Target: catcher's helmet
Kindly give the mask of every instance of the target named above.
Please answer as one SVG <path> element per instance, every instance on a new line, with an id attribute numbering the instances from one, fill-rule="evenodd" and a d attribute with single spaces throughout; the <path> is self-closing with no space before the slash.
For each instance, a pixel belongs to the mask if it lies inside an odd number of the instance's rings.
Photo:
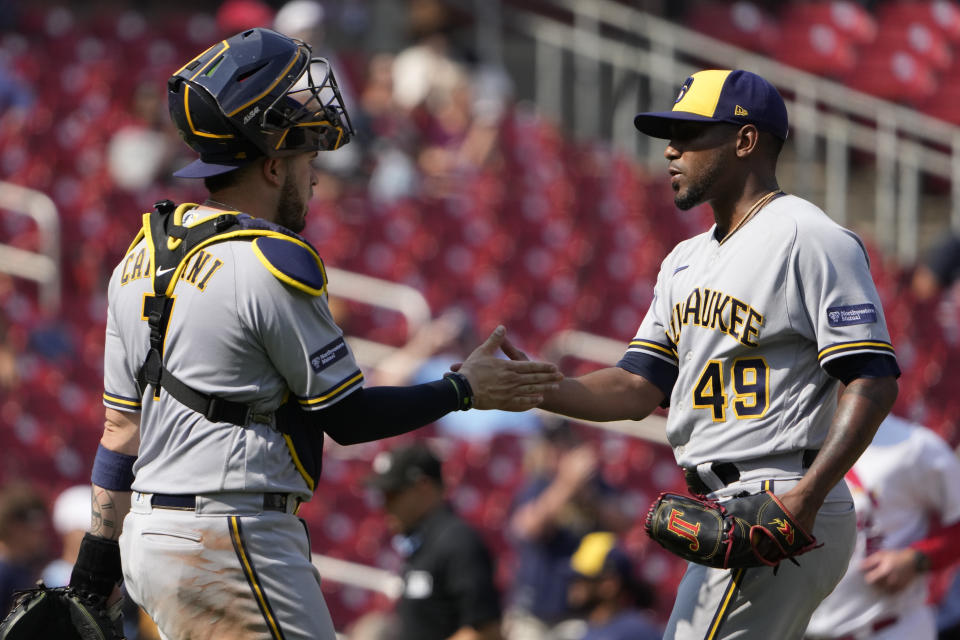
<path id="1" fill-rule="evenodd" d="M 255 27 L 215 44 L 174 73 L 168 81 L 168 100 L 171 117 L 185 142 L 200 155 L 200 159 L 177 172 L 175 176 L 200 178 L 227 172 L 261 155 L 280 156 L 314 150 L 334 150 L 347 143 L 353 131 L 332 70 L 325 59 L 312 57 L 309 45 L 268 29 Z"/>

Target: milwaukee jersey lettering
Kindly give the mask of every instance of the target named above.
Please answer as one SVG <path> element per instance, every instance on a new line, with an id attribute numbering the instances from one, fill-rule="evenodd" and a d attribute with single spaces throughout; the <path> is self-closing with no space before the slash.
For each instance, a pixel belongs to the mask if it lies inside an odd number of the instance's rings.
<path id="1" fill-rule="evenodd" d="M 763 315 L 746 303 L 720 291 L 697 287 L 690 293 L 685 301 L 676 304 L 673 308 L 667 333 L 669 339 L 674 344 L 679 342 L 681 332 L 685 325 L 692 325 L 715 330 L 725 333 L 747 346 L 757 347 L 756 340 L 763 322 Z"/>

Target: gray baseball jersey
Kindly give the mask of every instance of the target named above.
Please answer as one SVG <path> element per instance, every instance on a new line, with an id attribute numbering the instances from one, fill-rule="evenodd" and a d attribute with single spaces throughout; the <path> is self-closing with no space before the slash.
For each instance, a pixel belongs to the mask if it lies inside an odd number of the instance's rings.
<path id="1" fill-rule="evenodd" d="M 713 229 L 678 244 L 662 263 L 653 302 L 619 366 L 652 379 L 669 397 L 667 433 L 678 463 L 685 468 L 712 461 L 741 461 L 782 453 L 821 447 L 836 409 L 838 381 L 823 369 L 839 359 L 854 355 L 877 354 L 890 357 L 889 370 L 898 371 L 877 291 L 871 278 L 866 251 L 856 235 L 833 222 L 816 205 L 786 194 L 771 201 L 740 229 L 719 243 Z"/>
<path id="2" fill-rule="evenodd" d="M 141 445 L 132 489 L 143 493 L 195 494 L 223 492 L 280 492 L 309 498 L 311 490 L 285 440 L 272 423 L 271 413 L 284 401 L 289 390 L 305 409 L 320 409 L 338 401 L 361 386 L 364 378 L 329 311 L 322 264 L 304 243 L 278 233 L 252 241 L 226 240 L 203 248 L 190 259 L 175 286 L 172 309 L 164 343 L 164 365 L 183 382 L 198 391 L 251 405 L 262 421 L 244 427 L 211 423 L 164 392 L 141 399 L 135 377 L 149 349 L 149 330 L 143 310 L 145 296 L 153 295 L 151 255 L 145 240 L 134 245 L 114 271 L 109 285 L 109 306 L 105 344 L 104 405 L 123 411 L 141 412 Z M 189 226 L 222 211 L 182 206 L 184 224 Z"/>

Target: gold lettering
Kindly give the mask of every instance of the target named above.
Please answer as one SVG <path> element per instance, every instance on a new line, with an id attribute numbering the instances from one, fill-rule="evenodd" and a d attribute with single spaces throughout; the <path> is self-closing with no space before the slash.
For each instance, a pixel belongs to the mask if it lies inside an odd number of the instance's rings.
<path id="1" fill-rule="evenodd" d="M 670 319 L 668 327 L 665 328 L 665 333 L 670 339 L 675 341 L 679 336 L 679 330 L 677 322 L 677 317 L 675 313 L 672 313 Z"/>
<path id="2" fill-rule="evenodd" d="M 745 319 L 741 312 L 748 310 L 750 306 L 735 298 L 731 298 L 732 302 L 731 309 L 731 324 L 729 328 L 729 333 L 732 337 L 739 338 L 740 332 L 740 328 L 743 324 Z"/>
<path id="3" fill-rule="evenodd" d="M 128 283 L 130 279 L 129 269 L 130 267 L 130 263 L 133 258 L 133 254 L 129 254 L 124 262 L 124 266 L 121 279 L 121 284 L 124 285 Z"/>
<path id="4" fill-rule="evenodd" d="M 720 331 L 729 335 L 746 346 L 757 347 L 760 330 L 764 323 L 763 315 L 746 303 L 720 291 L 699 287 L 692 290 L 685 300 L 674 305 L 665 334 L 674 345 L 678 344 L 684 325 L 693 325 Z"/>
<path id="5" fill-rule="evenodd" d="M 203 251 L 200 251 L 190 268 L 188 273 L 185 277 L 185 279 L 192 283 L 196 283 L 196 280 L 201 271 L 209 260 L 211 255 Z"/>
<path id="6" fill-rule="evenodd" d="M 757 341 L 751 340 L 751 336 L 758 337 L 760 328 L 765 320 L 761 314 L 751 307 L 749 313 L 743 333 L 740 339 L 741 343 L 749 347 L 758 347 Z"/>
<path id="7" fill-rule="evenodd" d="M 146 249 L 141 249 L 137 254 L 135 260 L 133 268 L 130 277 L 131 280 L 139 278 L 143 276 L 143 265 L 146 252 Z"/>
<path id="8" fill-rule="evenodd" d="M 673 309 L 671 324 L 675 327 L 675 341 L 678 341 L 682 331 L 682 321 L 683 303 L 677 303 Z"/>
<path id="9" fill-rule="evenodd" d="M 223 264 L 221 260 L 216 259 L 213 264 L 209 270 L 203 278 L 197 285 L 201 291 L 205 289 L 206 284 L 215 271 L 220 268 Z"/>
<path id="10" fill-rule="evenodd" d="M 727 331 L 727 327 L 723 320 L 722 315 L 727 305 L 731 299 L 729 295 L 725 295 L 720 302 L 714 306 L 710 326 L 711 329 L 717 329 L 717 325 L 719 324 L 719 331 L 726 333 Z M 719 291 L 717 294 L 718 299 L 721 294 Z"/>
<path id="11" fill-rule="evenodd" d="M 709 327 L 713 305 L 716 301 L 717 293 L 709 289 L 704 289 L 704 292 L 702 308 L 700 315 L 700 326 L 705 327 Z"/>
<path id="12" fill-rule="evenodd" d="M 701 299 L 700 290 L 696 287 L 690 294 L 687 299 L 683 319 L 683 324 L 699 324 L 699 318 Z M 690 321 L 690 315 L 693 314 L 693 322 Z"/>

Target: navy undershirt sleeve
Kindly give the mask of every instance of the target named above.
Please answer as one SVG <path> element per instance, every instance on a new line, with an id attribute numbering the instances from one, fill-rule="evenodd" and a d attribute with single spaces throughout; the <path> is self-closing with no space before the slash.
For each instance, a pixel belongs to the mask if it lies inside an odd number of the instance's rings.
<path id="1" fill-rule="evenodd" d="M 403 387 L 391 387 L 383 386 L 358 389 L 333 405 L 316 412 L 320 427 L 338 443 L 344 445 L 361 443 L 399 435 L 431 423 L 458 408 L 458 395 L 455 387 L 450 381 L 442 379 L 433 382 Z"/>
<path id="2" fill-rule="evenodd" d="M 671 394 L 678 376 L 678 369 L 676 365 L 644 353 L 632 352 L 627 352 L 617 364 L 617 366 L 629 372 L 643 377 L 648 380 L 663 392 L 664 398 L 660 405 L 663 409 L 669 407 Z"/>
<path id="3" fill-rule="evenodd" d="M 832 376 L 847 384 L 858 378 L 877 378 L 890 376 L 899 377 L 901 373 L 895 358 L 889 355 L 877 354 L 858 354 L 834 359 L 824 365 L 824 369 Z"/>

